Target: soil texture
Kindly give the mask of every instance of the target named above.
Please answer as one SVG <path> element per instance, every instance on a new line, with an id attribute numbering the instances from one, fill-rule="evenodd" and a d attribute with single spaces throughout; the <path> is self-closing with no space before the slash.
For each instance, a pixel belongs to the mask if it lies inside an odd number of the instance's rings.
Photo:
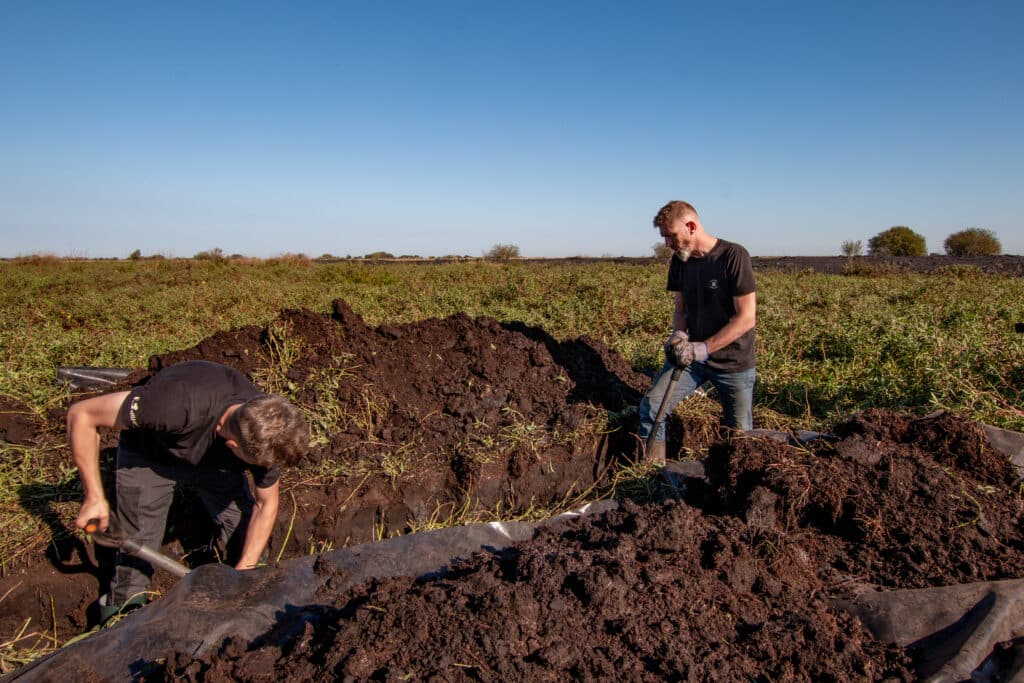
<path id="1" fill-rule="evenodd" d="M 875 642 L 856 619 L 829 606 L 828 598 L 857 582 L 902 589 L 1023 576 L 1020 487 L 1010 463 L 991 448 L 980 426 L 949 413 L 922 418 L 871 409 L 833 427 L 833 434 L 799 447 L 768 438 L 726 434 L 707 425 L 670 424 L 670 457 L 699 434 L 707 447 L 706 475 L 604 514 L 546 527 L 531 541 L 460 562 L 441 577 L 380 580 L 342 591 L 329 590 L 255 642 L 227 642 L 217 653 L 197 659 L 181 652 L 153 653 L 165 680 L 400 680 L 596 679 L 657 680 L 911 680 L 915 654 Z M 202 358 L 235 366 L 268 390 L 287 392 L 321 420 L 312 425 L 317 442 L 308 459 L 287 475 L 270 557 L 294 557 L 458 520 L 468 511 L 522 512 L 590 496 L 610 469 L 630 461 L 636 448 L 634 407 L 651 381 L 596 339 L 557 340 L 538 328 L 463 315 L 371 329 L 340 299 L 330 315 L 288 310 L 266 326 L 219 332 L 190 349 L 155 357 L 126 386 L 181 360 Z M 35 490 L 25 490 L 21 503 L 45 520 L 54 534 L 45 554 L 25 556 L 0 579 L 0 636 L 15 635 L 27 619 L 65 640 L 87 627 L 108 559 L 68 531 Z M 208 560 L 209 529 L 186 498 L 173 511 L 164 550 L 193 564 Z M 62 410 L 37 419 L 10 397 L 0 404 L 0 438 L 50 444 L 63 430 Z M 108 473 L 117 434 L 103 435 L 104 469 Z M 54 493 L 74 500 L 74 488 Z M 172 581 L 158 572 L 157 588 Z"/>

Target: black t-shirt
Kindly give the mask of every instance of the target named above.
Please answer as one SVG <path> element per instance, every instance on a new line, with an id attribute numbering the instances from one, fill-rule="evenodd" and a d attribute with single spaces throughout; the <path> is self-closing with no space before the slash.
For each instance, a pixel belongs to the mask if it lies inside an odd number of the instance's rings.
<path id="1" fill-rule="evenodd" d="M 694 256 L 684 262 L 673 256 L 669 270 L 667 290 L 681 293 L 686 307 L 688 334 L 692 341 L 704 341 L 722 329 L 736 313 L 734 298 L 755 292 L 756 288 L 751 260 L 747 251 L 738 244 L 719 239 L 716 244 L 706 255 L 699 257 Z M 710 367 L 726 372 L 739 372 L 755 367 L 754 330 L 752 329 L 730 344 L 712 354 L 707 362 Z"/>
<path id="2" fill-rule="evenodd" d="M 257 486 L 264 489 L 279 480 L 280 472 L 277 466 L 267 468 L 249 464 L 236 457 L 216 432 L 217 422 L 231 405 L 241 403 L 262 394 L 243 374 L 230 367 L 207 361 L 188 361 L 173 365 L 157 373 L 145 384 L 132 389 L 121 408 L 124 423 L 129 427 L 121 435 L 137 452 L 146 453 L 155 451 L 155 457 L 173 457 L 204 469 L 217 470 L 250 470 Z"/>

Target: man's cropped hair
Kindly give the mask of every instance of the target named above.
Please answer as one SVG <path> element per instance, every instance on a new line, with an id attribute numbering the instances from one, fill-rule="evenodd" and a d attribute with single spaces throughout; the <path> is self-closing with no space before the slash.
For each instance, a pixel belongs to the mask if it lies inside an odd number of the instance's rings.
<path id="1" fill-rule="evenodd" d="M 233 432 L 238 436 L 239 444 L 246 455 L 262 467 L 295 465 L 309 452 L 309 431 L 306 421 L 297 407 L 281 396 L 265 394 L 246 401 L 233 412 Z"/>
<path id="2" fill-rule="evenodd" d="M 669 227 L 672 223 L 681 218 L 698 217 L 697 211 L 692 205 L 687 202 L 679 200 L 675 200 L 669 202 L 658 211 L 653 221 L 654 227 L 661 229 Z"/>

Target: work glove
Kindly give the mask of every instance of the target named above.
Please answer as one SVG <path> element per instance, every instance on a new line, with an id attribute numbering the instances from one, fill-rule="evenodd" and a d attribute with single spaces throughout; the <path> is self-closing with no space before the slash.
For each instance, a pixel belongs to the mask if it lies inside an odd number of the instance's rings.
<path id="1" fill-rule="evenodd" d="M 682 331 L 675 331 L 666 343 L 665 347 L 666 355 L 672 363 L 679 367 L 686 367 L 692 362 L 705 362 L 709 356 L 707 345 L 703 342 L 689 342 L 687 334 Z"/>
<path id="2" fill-rule="evenodd" d="M 688 343 L 688 336 L 686 332 L 682 330 L 675 330 L 664 344 L 665 355 L 669 362 L 676 363 L 676 350 Z"/>

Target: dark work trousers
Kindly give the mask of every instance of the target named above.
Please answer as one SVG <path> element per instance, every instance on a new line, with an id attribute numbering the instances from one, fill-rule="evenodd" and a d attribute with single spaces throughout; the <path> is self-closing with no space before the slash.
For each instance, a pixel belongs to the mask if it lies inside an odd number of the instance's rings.
<path id="1" fill-rule="evenodd" d="M 159 551 L 165 534 L 167 518 L 176 487 L 194 491 L 219 530 L 219 545 L 239 552 L 252 514 L 253 498 L 248 480 L 243 471 L 199 467 L 164 454 L 144 455 L 122 439 L 117 451 L 115 516 L 122 535 Z M 106 605 L 119 607 L 134 598 L 137 602 L 147 590 L 154 570 L 149 563 L 127 554 L 118 552 Z M 238 561 L 229 555 L 228 562 Z"/>

